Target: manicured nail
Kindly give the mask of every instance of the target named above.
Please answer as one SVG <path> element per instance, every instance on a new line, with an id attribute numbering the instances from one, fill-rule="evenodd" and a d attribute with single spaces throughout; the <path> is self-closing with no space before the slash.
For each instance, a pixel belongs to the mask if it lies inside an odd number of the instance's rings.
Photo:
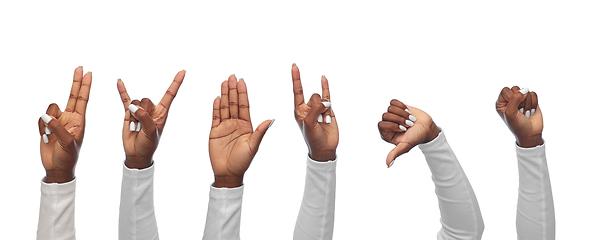
<path id="1" fill-rule="evenodd" d="M 331 102 L 322 102 L 322 104 L 323 104 L 325 108 L 331 107 Z"/>
<path id="2" fill-rule="evenodd" d="M 51 133 L 50 129 L 47 128 L 49 127 L 45 127 L 45 133 L 46 135 L 50 135 Z"/>
<path id="3" fill-rule="evenodd" d="M 390 164 L 388 167 L 388 168 L 392 167 L 395 161 L 395 158 Z"/>
<path id="4" fill-rule="evenodd" d="M 413 115 L 409 115 L 409 119 L 414 122 L 416 121 L 416 119 Z"/>
<path id="5" fill-rule="evenodd" d="M 78 68 L 82 69 L 84 67 L 82 66 L 78 66 Z"/>
<path id="6" fill-rule="evenodd" d="M 519 111 L 522 113 L 524 113 L 524 108 L 520 108 Z"/>
<path id="7" fill-rule="evenodd" d="M 536 110 L 535 109 L 531 109 L 531 115 L 533 116 L 535 114 Z"/>
<path id="8" fill-rule="evenodd" d="M 327 115 L 325 119 L 327 120 L 325 120 L 327 124 L 330 124 L 332 120 L 331 117 L 332 116 Z"/>
<path id="9" fill-rule="evenodd" d="M 239 81 L 244 81 L 244 79 L 242 78 L 240 78 Z"/>
<path id="10" fill-rule="evenodd" d="M 407 128 L 401 125 L 399 125 L 399 129 L 403 130 L 401 131 L 406 131 L 407 129 Z"/>
<path id="11" fill-rule="evenodd" d="M 408 120 L 406 120 L 406 125 L 411 126 L 415 125 L 414 124 L 412 121 Z"/>
<path id="12" fill-rule="evenodd" d="M 123 81 L 119 78 L 118 77 L 117 82 Z"/>
<path id="13" fill-rule="evenodd" d="M 129 105 L 128 109 L 129 107 L 129 109 L 132 113 L 136 113 L 137 109 L 138 111 L 139 109 L 136 105 L 132 104 L 130 105 Z"/>
<path id="14" fill-rule="evenodd" d="M 93 74 L 91 73 L 93 72 L 89 71 L 85 74 Z"/>
<path id="15" fill-rule="evenodd" d="M 529 91 L 529 89 L 527 88 L 522 88 L 524 89 L 520 89 L 519 92 L 524 95 L 528 93 Z"/>
<path id="16" fill-rule="evenodd" d="M 321 78 L 326 78 L 325 75 L 322 75 Z"/>
<path id="17" fill-rule="evenodd" d="M 322 114 L 318 116 L 318 122 L 321 123 L 323 122 L 323 119 Z"/>
<path id="18" fill-rule="evenodd" d="M 49 142 L 48 138 L 46 134 L 44 134 L 42 135 L 43 141 L 44 143 L 48 143 Z"/>
<path id="19" fill-rule="evenodd" d="M 44 113 L 41 117 L 41 118 L 44 122 L 48 124 L 52 119 L 49 115 L 45 114 Z"/>
<path id="20" fill-rule="evenodd" d="M 135 131 L 139 132 L 141 129 L 141 123 L 139 122 L 138 121 L 137 126 Z"/>
<path id="21" fill-rule="evenodd" d="M 296 63 L 294 63 L 293 62 L 292 67 L 296 66 Z"/>
<path id="22" fill-rule="evenodd" d="M 185 69 L 184 69 L 182 69 L 182 73 L 183 71 L 185 75 L 186 71 Z"/>
<path id="23" fill-rule="evenodd" d="M 268 125 L 268 129 L 272 126 L 275 120 L 276 119 L 272 119 L 272 120 L 269 126 Z"/>
<path id="24" fill-rule="evenodd" d="M 525 116 L 528 118 L 530 118 L 530 110 L 528 110 L 525 112 Z"/>
<path id="25" fill-rule="evenodd" d="M 130 129 L 129 127 L 130 131 L 135 131 L 136 130 L 136 126 L 134 122 L 130 122 Z"/>
<path id="26" fill-rule="evenodd" d="M 405 109 L 406 112 L 410 114 L 412 113 L 408 110 L 410 109 Z"/>

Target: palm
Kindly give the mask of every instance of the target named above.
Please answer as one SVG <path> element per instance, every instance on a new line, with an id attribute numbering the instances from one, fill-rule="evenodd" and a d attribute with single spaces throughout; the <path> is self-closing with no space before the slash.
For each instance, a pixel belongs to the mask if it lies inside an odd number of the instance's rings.
<path id="1" fill-rule="evenodd" d="M 391 139 L 386 141 L 388 141 L 396 145 L 403 143 L 410 144 L 414 146 L 424 142 L 426 138 L 430 131 L 433 121 L 429 115 L 423 111 L 414 107 L 406 106 L 411 110 L 412 115 L 416 116 L 417 120 L 413 126 L 408 128 L 406 132 L 402 132 L 388 131 L 385 132 L 386 136 L 385 139 Z"/>
<path id="2" fill-rule="evenodd" d="M 74 152 L 69 148 L 67 148 L 60 143 L 56 137 L 51 135 L 49 138 L 49 143 L 45 144 L 41 142 L 41 156 L 43 165 L 46 170 L 69 170 L 75 166 L 78 156 L 78 152 Z M 84 133 L 84 118 L 81 114 L 72 112 L 63 112 L 58 119 L 68 132 L 72 135 L 77 146 L 81 145 Z"/>
<path id="3" fill-rule="evenodd" d="M 250 139 L 253 133 L 253 129 L 251 123 L 240 119 L 231 119 L 222 122 L 219 126 L 211 129 L 209 140 L 209 152 L 212 165 L 215 175 L 227 176 L 234 175 L 243 175 L 248 168 L 255 154 L 250 145 Z"/>

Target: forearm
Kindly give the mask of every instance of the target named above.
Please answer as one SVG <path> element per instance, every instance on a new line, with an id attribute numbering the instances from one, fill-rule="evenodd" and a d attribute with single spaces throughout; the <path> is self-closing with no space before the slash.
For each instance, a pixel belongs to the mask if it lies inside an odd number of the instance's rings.
<path id="1" fill-rule="evenodd" d="M 39 218 L 37 234 L 37 240 L 75 240 L 75 225 L 74 221 L 75 211 L 75 193 L 76 181 L 75 179 L 69 182 L 60 184 L 56 183 L 45 183 L 43 179 L 41 183 L 41 194 Z"/>
<path id="2" fill-rule="evenodd" d="M 475 194 L 466 176 L 455 155 L 449 145 L 443 132 L 441 132 L 437 138 L 428 143 L 418 145 L 424 154 L 428 165 L 432 173 L 432 179 L 435 184 L 435 191 L 438 198 L 441 216 L 441 223 L 442 227 L 438 234 L 438 239 L 469 239 L 480 240 L 484 229 L 484 224 Z"/>
<path id="3" fill-rule="evenodd" d="M 123 173 L 119 219 L 119 240 L 155 240 L 159 239 L 157 226 L 154 209 L 153 192 L 154 165 L 144 169 L 131 169 L 123 165 Z"/>
<path id="4" fill-rule="evenodd" d="M 518 239 L 549 240 L 555 239 L 555 221 L 554 204 L 552 194 L 550 179 L 548 171 L 545 150 L 545 145 L 528 148 L 522 148 L 517 146 L 516 150 L 517 154 L 519 173 L 519 191 L 516 222 Z"/>
<path id="5" fill-rule="evenodd" d="M 211 186 L 210 188 L 208 208 L 203 240 L 239 240 L 242 201 L 244 186 L 233 188 L 218 188 Z"/>
<path id="6" fill-rule="evenodd" d="M 335 202 L 336 180 L 336 161 L 318 162 L 308 158 L 304 194 L 294 231 L 294 240 L 328 240 L 332 239 L 334 226 Z"/>

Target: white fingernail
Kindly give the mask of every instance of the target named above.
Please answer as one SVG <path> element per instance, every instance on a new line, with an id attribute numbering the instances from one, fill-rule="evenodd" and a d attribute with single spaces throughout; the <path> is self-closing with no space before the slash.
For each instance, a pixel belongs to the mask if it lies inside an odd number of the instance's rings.
<path id="1" fill-rule="evenodd" d="M 401 125 L 399 125 L 399 129 L 403 130 L 401 131 L 406 131 L 407 129 L 407 128 Z"/>
<path id="2" fill-rule="evenodd" d="M 409 119 L 414 122 L 416 121 L 416 119 L 413 115 L 409 115 Z"/>
<path id="3" fill-rule="evenodd" d="M 525 112 L 525 116 L 528 118 L 530 118 L 530 110 L 528 110 Z"/>
<path id="4" fill-rule="evenodd" d="M 45 127 L 45 133 L 46 135 L 50 135 L 51 133 L 50 129 L 47 128 L 49 127 Z"/>
<path id="5" fill-rule="evenodd" d="M 135 123 L 134 122 L 130 122 L 130 131 L 135 131 L 136 127 Z"/>
<path id="6" fill-rule="evenodd" d="M 406 120 L 406 125 L 411 126 L 415 125 L 414 124 L 412 121 L 408 120 Z"/>
<path id="7" fill-rule="evenodd" d="M 404 110 L 410 114 L 412 113 L 407 109 Z"/>
<path id="8" fill-rule="evenodd" d="M 524 113 L 524 108 L 520 108 L 519 111 L 522 113 Z"/>
<path id="9" fill-rule="evenodd" d="M 524 95 L 528 93 L 529 91 L 529 89 L 527 88 L 522 88 L 524 89 L 520 89 L 519 92 Z"/>
<path id="10" fill-rule="evenodd" d="M 323 122 L 323 118 L 322 114 L 318 116 L 318 122 L 321 123 Z"/>
<path id="11" fill-rule="evenodd" d="M 388 168 L 392 167 L 395 161 L 395 158 L 390 164 Z"/>
<path id="12" fill-rule="evenodd" d="M 135 131 L 139 132 L 141 129 L 141 123 L 139 122 L 138 121 L 137 126 Z"/>
<path id="13" fill-rule="evenodd" d="M 43 141 L 44 143 L 48 143 L 49 142 L 48 138 L 46 134 L 44 134 L 42 135 Z"/>
<path id="14" fill-rule="evenodd" d="M 330 124 L 332 120 L 331 117 L 332 116 L 327 115 L 325 119 L 327 120 L 325 120 L 327 124 Z"/>
<path id="15" fill-rule="evenodd" d="M 331 107 L 331 102 L 322 102 L 322 103 L 326 108 Z"/>
<path id="16" fill-rule="evenodd" d="M 129 105 L 128 109 L 129 107 L 129 110 L 133 113 L 137 113 L 135 112 L 139 109 L 136 105 L 132 104 L 130 105 Z"/>
<path id="17" fill-rule="evenodd" d="M 48 124 L 52 119 L 49 115 L 45 114 L 44 113 L 41 117 L 41 118 L 44 122 Z"/>
<path id="18" fill-rule="evenodd" d="M 531 109 L 531 115 L 534 115 L 536 110 L 535 109 Z"/>
<path id="19" fill-rule="evenodd" d="M 268 127 L 269 128 L 272 126 L 275 120 L 276 119 L 272 119 L 272 120 Z"/>

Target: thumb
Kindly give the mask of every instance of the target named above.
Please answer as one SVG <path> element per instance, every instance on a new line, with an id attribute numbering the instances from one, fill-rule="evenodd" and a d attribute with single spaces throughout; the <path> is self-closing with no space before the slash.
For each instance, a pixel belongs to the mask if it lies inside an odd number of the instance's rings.
<path id="1" fill-rule="evenodd" d="M 256 153 L 261 143 L 262 139 L 267 131 L 271 126 L 274 123 L 275 119 L 271 119 L 273 120 L 267 120 L 261 123 L 253 133 L 251 136 L 250 141 L 250 146 Z"/>
<path id="2" fill-rule="evenodd" d="M 514 121 L 518 116 L 519 114 L 523 114 L 519 111 L 519 106 L 525 99 L 525 95 L 524 95 L 518 91 L 517 91 L 512 94 L 512 95 L 509 100 L 505 111 L 506 118 L 509 123 Z"/>
<path id="3" fill-rule="evenodd" d="M 67 147 L 68 146 L 72 145 L 76 142 L 75 141 L 74 137 L 70 134 L 60 122 L 60 121 L 46 114 L 41 115 L 41 119 L 56 137 L 61 146 Z"/>
<path id="4" fill-rule="evenodd" d="M 144 109 L 133 104 L 131 104 L 128 108 L 132 113 L 135 119 L 139 121 L 141 123 L 143 132 L 146 135 L 151 137 L 156 136 L 157 136 L 157 130 L 156 125 L 152 119 L 149 115 Z"/>
<path id="5" fill-rule="evenodd" d="M 388 168 L 392 166 L 394 163 L 395 159 L 405 153 L 409 152 L 416 145 L 413 145 L 407 142 L 400 142 L 395 148 L 390 151 L 388 155 L 386 161 L 387 166 L 388 164 Z"/>

